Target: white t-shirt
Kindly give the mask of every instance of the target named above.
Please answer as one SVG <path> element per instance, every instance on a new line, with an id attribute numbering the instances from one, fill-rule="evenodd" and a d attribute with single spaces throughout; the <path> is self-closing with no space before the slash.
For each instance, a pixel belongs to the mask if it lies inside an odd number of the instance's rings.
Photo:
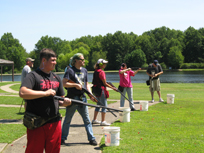
<path id="1" fill-rule="evenodd" d="M 22 83 L 28 73 L 31 72 L 31 68 L 27 65 L 25 65 L 22 71 L 21 78 L 21 83 Z"/>

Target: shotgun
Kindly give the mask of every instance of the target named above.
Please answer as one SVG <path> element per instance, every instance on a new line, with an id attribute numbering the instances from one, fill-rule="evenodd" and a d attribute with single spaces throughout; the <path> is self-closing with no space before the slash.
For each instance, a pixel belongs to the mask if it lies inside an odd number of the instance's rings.
<path id="1" fill-rule="evenodd" d="M 109 109 L 107 110 L 111 110 L 119 112 L 124 112 L 122 110 L 111 108 L 104 106 L 91 104 L 80 101 L 79 100 L 71 99 L 71 102 L 74 103 L 83 105 L 95 107 Z M 59 96 L 55 96 L 52 98 L 59 100 L 64 101 L 64 98 Z"/>
<path id="2" fill-rule="evenodd" d="M 99 104 L 103 104 L 92 94 L 88 90 L 82 86 L 82 89 L 89 97 L 92 97 L 94 99 L 95 102 L 98 102 Z M 118 116 L 116 115 L 110 110 L 110 108 L 107 108 L 111 114 L 112 113 L 116 117 Z M 71 80 L 67 81 L 71 83 L 77 83 Z M 93 107 L 95 107 L 94 105 Z M 102 107 L 99 107 L 102 108 Z M 101 106 L 101 105 L 100 105 Z"/>
<path id="3" fill-rule="evenodd" d="M 142 67 L 131 67 L 132 70 L 136 70 L 140 68 L 142 69 L 140 70 L 144 70 L 148 68 Z"/>
<path id="4" fill-rule="evenodd" d="M 129 100 L 130 99 L 126 98 L 124 94 L 118 89 L 110 82 L 106 82 L 113 87 L 114 87 L 118 90 L 116 91 L 119 92 L 124 98 L 128 100 L 128 102 L 132 105 L 132 104 Z"/>

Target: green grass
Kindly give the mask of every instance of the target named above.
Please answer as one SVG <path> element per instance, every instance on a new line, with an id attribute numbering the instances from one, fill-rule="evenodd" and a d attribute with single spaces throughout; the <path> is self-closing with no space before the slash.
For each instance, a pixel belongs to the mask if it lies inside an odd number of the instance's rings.
<path id="1" fill-rule="evenodd" d="M 20 108 L 12 107 L 0 107 L 0 119 L 22 119 L 24 114 L 23 111 L 24 113 L 24 108 L 22 108 L 20 114 L 19 111 Z"/>
<path id="2" fill-rule="evenodd" d="M 19 91 L 21 84 L 22 83 L 18 81 L 14 83 L 20 83 L 15 85 L 14 85 L 10 87 L 12 90 Z"/>
<path id="3" fill-rule="evenodd" d="M 23 99 L 19 97 L 9 96 L 0 96 L 0 104 L 13 105 L 21 105 Z"/>
<path id="4" fill-rule="evenodd" d="M 0 124 L 0 143 L 11 143 L 15 140 L 21 137 L 25 134 L 26 134 L 26 127 L 21 124 Z"/>
<path id="5" fill-rule="evenodd" d="M 122 139 L 119 146 L 115 147 L 106 147 L 104 137 L 101 143 L 101 148 L 104 153 L 111 152 L 137 152 L 141 153 L 146 152 L 185 152 L 202 152 L 204 144 L 204 123 L 204 111 L 203 113 L 204 105 L 204 100 L 203 96 L 204 88 L 203 84 L 168 84 L 162 83 L 162 95 L 165 100 L 166 94 L 169 93 L 175 94 L 174 104 L 160 103 L 149 107 L 148 111 L 141 111 L 131 112 L 131 122 L 126 123 L 116 122 L 111 126 L 120 127 L 120 136 Z M 134 95 L 135 99 L 147 100 L 150 93 L 146 91 L 146 87 L 142 84 L 134 84 Z M 155 92 L 155 98 L 158 97 Z"/>
<path id="6" fill-rule="evenodd" d="M 120 145 L 115 147 L 106 147 L 104 137 L 103 137 L 100 145 L 103 153 L 124 152 L 148 152 L 183 152 L 203 152 L 204 140 L 204 110 L 204 95 L 203 97 L 204 89 L 203 84 L 197 83 L 190 84 L 178 83 L 161 83 L 161 91 L 162 97 L 165 101 L 167 94 L 175 94 L 174 104 L 166 104 L 166 102 L 157 104 L 149 107 L 148 111 L 139 111 L 131 112 L 130 122 L 126 123 L 122 123 L 117 120 L 112 126 L 120 127 L 120 136 L 122 140 L 120 140 Z M 26 130 L 24 126 L 15 124 L 14 125 L 0 124 L 0 142 L 5 142 L 10 143 L 25 134 Z M 148 86 L 144 83 L 133 83 L 133 96 L 135 101 L 140 100 L 151 100 L 151 98 Z M 0 115 L 2 119 L 22 119 L 23 113 L 18 114 L 19 108 L 6 108 L 0 107 Z M 6 96 L 2 97 L 0 95 L 0 102 L 8 104 L 17 104 L 21 103 L 20 98 L 16 97 L 11 98 Z M 120 94 L 114 91 L 109 91 L 110 95 L 107 103 L 112 102 L 111 99 L 120 99 Z M 60 109 L 60 112 L 64 117 L 65 109 Z M 155 100 L 158 101 L 158 96 L 155 91 Z M 89 100 L 88 100 L 88 103 L 97 104 Z M 118 83 L 113 84 L 117 87 Z"/>
<path id="7" fill-rule="evenodd" d="M 0 86 L 4 86 L 4 85 L 16 83 L 17 82 L 0 82 Z M 0 89 L 0 93 L 9 93 L 5 91 Z"/>

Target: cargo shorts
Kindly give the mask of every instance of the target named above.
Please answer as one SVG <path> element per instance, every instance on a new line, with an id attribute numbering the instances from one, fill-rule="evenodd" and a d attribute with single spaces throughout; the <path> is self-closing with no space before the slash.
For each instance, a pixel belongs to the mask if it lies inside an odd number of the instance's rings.
<path id="1" fill-rule="evenodd" d="M 159 78 L 157 79 L 152 79 L 154 80 L 150 79 L 150 84 L 149 88 L 150 92 L 159 91 L 160 91 L 160 79 Z"/>

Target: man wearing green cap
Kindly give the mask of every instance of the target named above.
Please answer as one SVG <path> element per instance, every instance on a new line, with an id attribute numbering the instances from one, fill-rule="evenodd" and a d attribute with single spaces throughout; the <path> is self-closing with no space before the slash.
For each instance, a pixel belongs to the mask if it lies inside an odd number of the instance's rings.
<path id="1" fill-rule="evenodd" d="M 87 100 L 85 95 L 82 89 L 82 87 L 86 89 L 91 93 L 91 91 L 88 82 L 88 74 L 86 69 L 81 66 L 85 66 L 85 60 L 83 54 L 79 53 L 78 53 L 73 56 L 73 57 L 71 61 L 71 66 L 73 67 L 68 68 L 65 73 L 63 79 L 63 85 L 67 90 L 67 97 L 74 99 L 83 101 L 83 102 L 87 103 Z M 93 135 L 92 124 L 89 117 L 88 107 L 85 105 L 79 105 L 74 103 L 70 106 L 66 108 L 66 113 L 62 128 L 62 132 L 61 143 L 63 145 L 69 134 L 69 130 L 71 121 L 73 116 L 77 109 L 83 120 L 84 124 L 87 134 L 88 140 L 91 145 L 97 145 L 97 143 L 94 136 Z M 91 97 L 89 98 L 93 101 L 94 101 Z"/>

